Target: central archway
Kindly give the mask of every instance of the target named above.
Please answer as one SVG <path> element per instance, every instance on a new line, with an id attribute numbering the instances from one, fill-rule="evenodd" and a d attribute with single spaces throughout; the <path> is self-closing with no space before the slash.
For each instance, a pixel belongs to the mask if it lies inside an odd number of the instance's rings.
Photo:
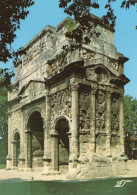
<path id="1" fill-rule="evenodd" d="M 44 153 L 44 135 L 43 122 L 40 112 L 36 111 L 34 112 L 33 112 L 29 118 L 28 123 L 28 131 L 29 129 L 31 133 L 30 148 L 31 146 L 30 150 L 31 154 L 30 153 L 31 157 L 31 168 L 42 167 L 43 167 L 43 160 L 42 160 Z"/>
<path id="2" fill-rule="evenodd" d="M 55 129 L 58 134 L 58 161 L 59 171 L 65 173 L 68 171 L 69 157 L 69 139 L 67 133 L 69 131 L 69 127 L 68 120 L 67 120 L 64 118 L 59 118 L 61 119 L 57 120 L 56 124 Z"/>

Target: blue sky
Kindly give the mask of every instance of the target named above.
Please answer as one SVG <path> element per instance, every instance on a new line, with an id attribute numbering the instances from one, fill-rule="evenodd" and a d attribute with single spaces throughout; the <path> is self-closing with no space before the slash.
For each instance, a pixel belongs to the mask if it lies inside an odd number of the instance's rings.
<path id="1" fill-rule="evenodd" d="M 128 56 L 129 60 L 125 65 L 125 70 L 124 72 L 127 77 L 131 80 L 130 83 L 125 86 L 125 93 L 137 98 L 137 32 L 136 28 L 137 22 L 137 11 L 136 13 L 137 8 L 132 6 L 129 10 L 125 11 L 125 9 L 121 9 L 119 8 L 121 0 L 117 0 L 117 2 L 114 2 L 113 5 L 115 12 L 117 16 L 115 31 L 115 42 L 118 52 L 123 53 L 127 58 Z M 25 21 L 21 21 L 21 26 L 20 30 L 17 30 L 17 37 L 13 45 L 13 47 L 17 49 L 18 48 L 24 46 L 38 33 L 47 25 L 50 25 L 55 27 L 68 15 L 64 14 L 63 9 L 58 8 L 58 0 L 35 0 L 35 5 L 30 8 L 30 12 L 28 16 Z M 104 12 L 103 5 L 104 7 L 105 1 L 105 0 L 102 1 L 100 0 L 101 4 L 101 8 L 97 11 L 92 10 L 91 12 L 96 15 L 100 17 L 101 17 Z"/>

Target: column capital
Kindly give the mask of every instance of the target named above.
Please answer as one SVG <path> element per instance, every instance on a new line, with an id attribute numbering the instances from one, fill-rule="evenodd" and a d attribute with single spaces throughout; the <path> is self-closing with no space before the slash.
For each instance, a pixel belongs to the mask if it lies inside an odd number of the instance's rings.
<path id="1" fill-rule="evenodd" d="M 119 100 L 122 101 L 124 100 L 124 95 L 122 94 L 120 94 Z"/>
<path id="2" fill-rule="evenodd" d="M 31 130 L 25 130 L 25 134 L 31 134 L 32 133 Z"/>
<path id="3" fill-rule="evenodd" d="M 13 145 L 17 143 L 17 141 L 12 140 L 11 142 Z"/>
<path id="4" fill-rule="evenodd" d="M 50 136 L 53 137 L 58 138 L 59 134 L 55 131 L 51 131 Z"/>
<path id="5" fill-rule="evenodd" d="M 45 94 L 47 95 L 45 96 L 49 98 L 50 96 L 50 91 L 51 90 L 47 89 Z"/>
<path id="6" fill-rule="evenodd" d="M 106 93 L 107 98 L 111 98 L 113 91 L 111 87 L 109 86 L 107 86 Z"/>
<path id="7" fill-rule="evenodd" d="M 92 83 L 91 86 L 91 90 L 90 94 L 93 95 L 95 95 L 97 90 L 97 84 L 96 83 Z"/>
<path id="8" fill-rule="evenodd" d="M 79 83 L 75 82 L 74 82 L 72 83 L 71 84 L 71 90 L 74 91 L 78 91 L 79 87 L 80 87 Z"/>
<path id="9" fill-rule="evenodd" d="M 72 136 L 72 132 L 70 131 L 65 133 L 69 136 L 67 137 L 71 138 Z"/>

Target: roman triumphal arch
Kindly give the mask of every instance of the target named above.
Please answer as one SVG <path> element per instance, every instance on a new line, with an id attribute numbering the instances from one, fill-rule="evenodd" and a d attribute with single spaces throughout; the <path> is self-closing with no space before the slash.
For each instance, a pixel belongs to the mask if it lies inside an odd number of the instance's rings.
<path id="1" fill-rule="evenodd" d="M 124 74 L 124 63 L 129 59 L 117 51 L 114 41 L 114 30 L 109 26 L 104 24 L 101 19 L 92 15 L 92 17 L 98 24 L 96 28 L 102 34 L 98 37 L 92 36 L 90 44 L 83 44 L 80 49 L 71 50 L 71 41 L 65 37 L 65 33 L 76 23 L 73 19 L 67 18 L 60 23 L 57 27 L 47 26 L 24 47 L 24 53 L 21 58 L 16 67 L 16 77 L 10 87 L 8 97 L 9 105 L 8 116 L 9 114 L 8 123 L 9 127 L 8 134 L 8 146 L 7 169 L 16 169 L 23 171 L 42 170 L 44 175 L 55 174 L 65 174 L 71 178 L 85 178 L 105 176 L 120 175 L 125 173 L 127 160 L 124 147 L 124 110 L 123 106 L 124 86 L 130 81 Z M 64 45 L 68 45 L 67 49 L 63 49 Z"/>

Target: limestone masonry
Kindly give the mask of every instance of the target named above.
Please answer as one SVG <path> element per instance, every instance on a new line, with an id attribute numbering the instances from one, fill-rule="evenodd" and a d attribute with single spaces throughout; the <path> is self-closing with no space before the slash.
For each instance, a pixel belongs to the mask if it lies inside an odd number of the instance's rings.
<path id="1" fill-rule="evenodd" d="M 25 53 L 16 68 L 16 77 L 9 90 L 8 99 L 9 103 L 8 118 L 9 129 L 8 130 L 8 146 L 7 169 L 17 169 L 20 171 L 30 171 L 42 169 L 44 175 L 55 174 L 67 174 L 67 178 L 85 178 L 125 174 L 127 157 L 126 159 L 124 148 L 124 118 L 123 105 L 124 85 L 130 81 L 124 74 L 124 64 L 128 59 L 121 54 L 117 52 L 114 42 L 114 30 L 102 23 L 101 19 L 91 15 L 98 22 L 97 29 L 101 34 L 98 38 L 94 35 L 91 39 L 91 43 L 87 45 L 83 44 L 81 50 L 71 51 L 70 46 L 73 43 L 65 37 L 65 32 L 69 30 L 75 21 L 69 18 L 62 21 L 56 28 L 47 26 L 24 47 Z M 68 49 L 63 49 L 63 45 L 68 45 Z"/>

